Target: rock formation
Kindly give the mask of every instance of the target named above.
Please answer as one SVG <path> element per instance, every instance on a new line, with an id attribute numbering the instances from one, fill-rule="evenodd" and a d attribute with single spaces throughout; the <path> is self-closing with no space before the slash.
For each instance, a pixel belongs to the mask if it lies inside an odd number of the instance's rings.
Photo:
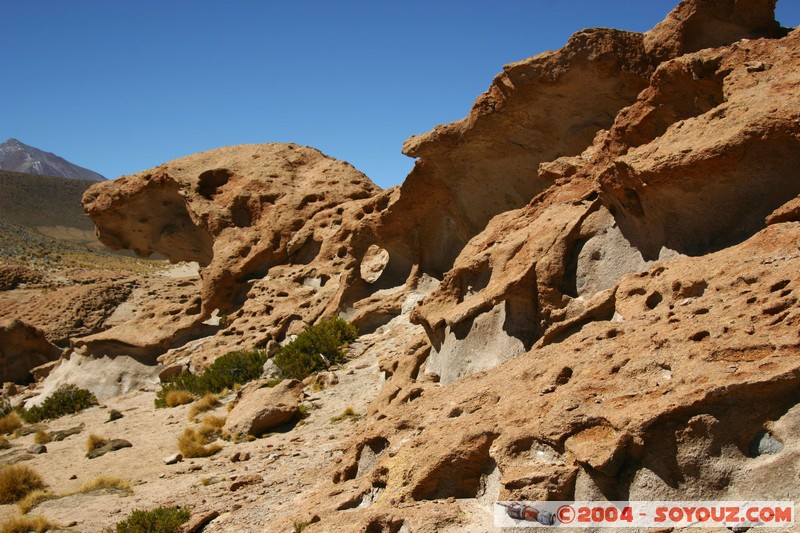
<path id="1" fill-rule="evenodd" d="M 0 382 L 14 382 L 25 383 L 31 380 L 30 369 L 58 359 L 61 355 L 61 350 L 49 342 L 42 331 L 19 320 L 0 322 Z"/>
<path id="2" fill-rule="evenodd" d="M 351 364 L 323 389 L 285 382 L 276 389 L 247 388 L 228 421 L 228 431 L 261 433 L 252 420 L 276 416 L 276 425 L 292 418 L 301 402 L 331 401 L 339 386 L 371 397 L 364 417 L 350 430 L 311 440 L 321 451 L 306 459 L 298 485 L 277 489 L 282 506 L 265 496 L 252 509 L 213 518 L 205 530 L 222 532 L 240 516 L 268 516 L 271 531 L 306 523 L 309 531 L 488 531 L 491 503 L 498 499 L 783 499 L 796 497 L 800 385 L 800 177 L 800 30 L 784 30 L 774 19 L 774 0 L 686 0 L 646 34 L 601 29 L 580 31 L 562 48 L 505 67 L 463 120 L 406 141 L 404 152 L 419 159 L 403 186 L 382 192 L 354 168 L 309 148 L 282 144 L 230 147 L 186 157 L 145 172 L 93 186 L 83 199 L 101 240 L 111 247 L 200 263 L 200 277 L 115 279 L 105 288 L 125 300 L 85 315 L 99 317 L 90 331 L 59 329 L 74 346 L 70 364 L 128 356 L 166 375 L 198 369 L 234 348 L 274 348 L 310 323 L 338 314 L 354 322 L 363 336 L 350 348 Z M 359 386 L 373 360 L 384 379 Z M 262 469 L 252 485 L 273 483 Z M 66 364 L 52 378 L 64 381 L 71 367 Z"/>

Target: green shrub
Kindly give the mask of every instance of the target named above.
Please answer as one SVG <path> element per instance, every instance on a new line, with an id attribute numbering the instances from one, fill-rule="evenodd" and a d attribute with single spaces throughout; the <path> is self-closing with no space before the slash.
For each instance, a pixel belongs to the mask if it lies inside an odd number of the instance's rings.
<path id="1" fill-rule="evenodd" d="M 70 414 L 77 413 L 85 409 L 99 404 L 94 394 L 87 390 L 79 388 L 74 385 L 65 385 L 58 389 L 49 396 L 39 405 L 26 410 L 22 410 L 20 414 L 27 423 L 37 423 L 45 420 L 49 420 Z"/>
<path id="2" fill-rule="evenodd" d="M 349 342 L 357 338 L 358 332 L 355 326 L 338 317 L 332 319 L 324 320 L 315 325 L 309 326 L 291 342 L 279 349 L 274 358 L 274 363 L 287 378 L 302 379 L 315 372 L 326 369 L 330 365 L 344 362 L 344 352 Z"/>
<path id="3" fill-rule="evenodd" d="M 263 371 L 263 366 L 267 358 L 266 353 L 262 350 L 240 350 L 226 354 L 217 359 L 209 367 L 199 374 L 181 374 L 162 384 L 161 388 L 157 393 L 155 403 L 156 407 L 167 407 L 166 398 L 170 391 L 179 390 L 184 390 L 198 396 L 204 396 L 210 393 L 219 393 L 226 389 L 232 389 L 236 383 L 241 385 L 260 377 Z"/>
<path id="4" fill-rule="evenodd" d="M 187 508 L 169 507 L 161 507 L 148 511 L 140 510 L 135 510 L 122 522 L 116 524 L 116 533 L 178 533 L 182 524 L 189 520 L 190 516 L 190 512 Z"/>

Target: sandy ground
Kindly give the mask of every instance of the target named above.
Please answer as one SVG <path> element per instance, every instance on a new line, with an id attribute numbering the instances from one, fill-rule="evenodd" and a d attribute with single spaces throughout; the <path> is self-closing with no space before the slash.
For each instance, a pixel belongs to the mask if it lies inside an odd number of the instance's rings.
<path id="1" fill-rule="evenodd" d="M 288 432 L 271 434 L 255 441 L 236 444 L 220 440 L 224 450 L 210 458 L 188 459 L 174 465 L 165 465 L 162 459 L 177 452 L 177 439 L 184 429 L 192 425 L 188 416 L 190 406 L 165 409 L 154 409 L 155 390 L 139 391 L 107 400 L 104 405 L 47 424 L 47 431 L 61 430 L 84 424 L 83 432 L 62 441 L 47 443 L 47 452 L 24 462 L 42 475 L 52 492 L 61 494 L 76 490 L 80 485 L 99 476 L 115 476 L 131 482 L 134 494 L 124 495 L 107 490 L 55 499 L 41 503 L 29 514 L 42 515 L 74 531 L 95 532 L 113 525 L 135 509 L 166 505 L 191 506 L 197 513 L 212 509 L 221 515 L 204 530 L 210 532 L 232 531 L 245 532 L 268 530 L 269 516 L 279 507 L 293 500 L 303 487 L 318 481 L 315 471 L 325 466 L 341 453 L 338 448 L 360 422 L 331 423 L 331 419 L 348 407 L 363 414 L 384 380 L 373 355 L 361 355 L 336 372 L 340 383 L 316 393 L 307 386 L 305 403 L 311 408 L 308 418 Z M 129 440 L 133 446 L 90 460 L 85 457 L 85 446 L 89 434 Z M 34 443 L 34 435 L 13 439 L 14 448 L 0 453 L 0 463 L 7 462 Z M 239 477 L 252 474 L 262 475 L 264 481 L 232 491 L 229 485 Z M 0 521 L 18 512 L 14 505 L 0 506 Z M 123 418 L 108 423 L 108 409 L 116 409 L 125 414 Z M 234 452 L 248 452 L 251 458 L 244 462 L 231 462 Z M 226 415 L 228 408 L 224 405 L 208 414 Z M 363 353 L 363 340 L 352 347 L 354 353 Z M 223 401 L 228 402 L 236 396 L 232 394 Z"/>

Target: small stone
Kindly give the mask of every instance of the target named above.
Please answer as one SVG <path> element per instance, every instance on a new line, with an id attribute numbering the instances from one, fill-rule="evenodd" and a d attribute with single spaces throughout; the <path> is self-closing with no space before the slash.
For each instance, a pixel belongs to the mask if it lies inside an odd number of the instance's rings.
<path id="1" fill-rule="evenodd" d="M 40 454 L 47 453 L 47 449 L 45 445 L 41 444 L 36 444 L 32 445 L 27 448 L 27 452 L 31 454 Z"/>
<path id="2" fill-rule="evenodd" d="M 169 465 L 175 464 L 184 460 L 182 455 L 178 453 L 179 454 L 174 454 L 164 458 L 163 460 L 164 464 Z"/>
<path id="3" fill-rule="evenodd" d="M 73 474 L 68 478 L 71 480 L 75 480 L 77 479 L 77 475 Z"/>

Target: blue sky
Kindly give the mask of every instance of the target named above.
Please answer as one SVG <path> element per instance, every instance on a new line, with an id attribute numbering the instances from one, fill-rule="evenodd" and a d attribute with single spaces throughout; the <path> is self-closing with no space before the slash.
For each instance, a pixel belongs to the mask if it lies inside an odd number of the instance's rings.
<path id="1" fill-rule="evenodd" d="M 644 32 L 664 17 L 679 0 L 497 0 L 493 1 L 449 0 L 234 1 L 230 0 L 90 1 L 0 0 L 0 70 L 5 76 L 0 88 L 0 142 L 11 136 L 113 178 L 149 168 L 181 156 L 226 145 L 269 142 L 292 142 L 313 146 L 330 155 L 351 162 L 384 188 L 401 182 L 414 162 L 399 152 L 407 137 L 466 116 L 476 96 L 485 90 L 504 64 L 562 46 L 575 30 L 603 26 Z M 778 0 L 777 19 L 787 27 L 800 25 L 800 0 Z"/>

